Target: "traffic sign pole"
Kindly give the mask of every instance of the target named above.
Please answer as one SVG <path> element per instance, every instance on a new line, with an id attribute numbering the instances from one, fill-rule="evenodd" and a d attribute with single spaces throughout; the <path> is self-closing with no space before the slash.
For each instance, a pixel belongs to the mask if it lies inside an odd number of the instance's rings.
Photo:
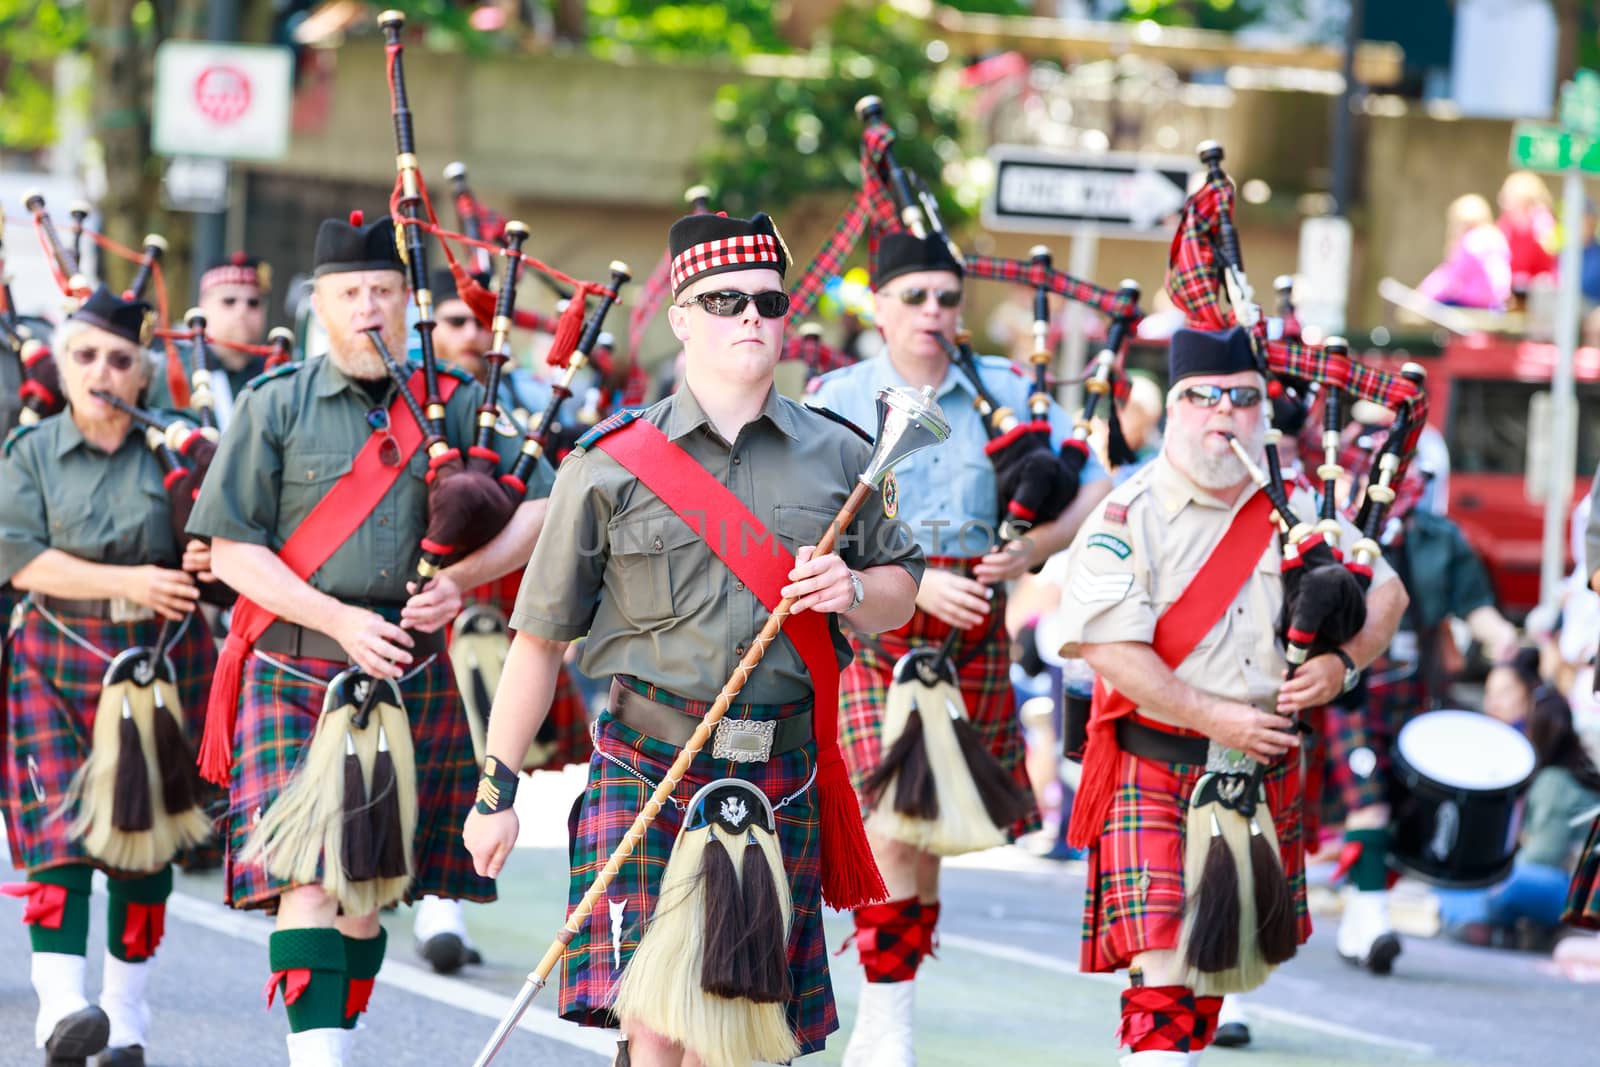
<path id="1" fill-rule="evenodd" d="M 1554 608 L 1565 571 L 1567 532 L 1576 464 L 1576 405 L 1574 375 L 1574 358 L 1579 332 L 1581 265 L 1580 235 L 1585 212 L 1585 199 L 1581 173 L 1570 167 L 1563 177 L 1563 229 L 1565 237 L 1560 255 L 1556 338 L 1558 357 L 1551 383 L 1552 410 L 1551 441 L 1552 478 L 1546 498 L 1540 572 L 1540 604 Z"/>
<path id="2" fill-rule="evenodd" d="M 1087 357 L 1087 327 L 1089 320 L 1088 309 L 1076 301 L 1068 301 L 1064 323 L 1065 333 L 1062 368 L 1059 380 L 1065 382 L 1059 400 L 1066 411 L 1075 412 L 1081 410 L 1083 403 L 1083 378 Z M 1073 236 L 1069 256 L 1068 270 L 1073 276 L 1086 279 L 1094 277 L 1097 260 L 1099 233 L 1094 226 L 1086 226 Z"/>

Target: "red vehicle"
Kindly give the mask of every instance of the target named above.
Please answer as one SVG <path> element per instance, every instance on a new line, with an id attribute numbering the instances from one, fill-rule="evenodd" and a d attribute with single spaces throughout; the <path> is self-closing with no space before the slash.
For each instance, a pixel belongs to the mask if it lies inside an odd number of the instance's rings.
<path id="1" fill-rule="evenodd" d="M 1444 435 L 1451 458 L 1448 510 L 1486 564 L 1502 609 L 1519 617 L 1537 603 L 1544 516 L 1544 501 L 1529 498 L 1528 465 L 1548 462 L 1537 446 L 1530 452 L 1529 426 L 1548 417 L 1548 394 L 1556 360 L 1555 345 L 1492 335 L 1454 337 L 1443 348 L 1395 345 L 1369 350 L 1362 359 L 1391 371 L 1411 359 L 1428 370 L 1429 423 Z M 1580 348 L 1575 357 L 1578 416 L 1578 451 L 1573 504 L 1588 492 L 1600 455 L 1600 349 Z"/>

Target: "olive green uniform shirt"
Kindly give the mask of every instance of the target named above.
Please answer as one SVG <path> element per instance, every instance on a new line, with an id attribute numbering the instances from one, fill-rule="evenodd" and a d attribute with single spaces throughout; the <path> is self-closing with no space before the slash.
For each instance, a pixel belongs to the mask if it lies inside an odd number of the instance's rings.
<path id="1" fill-rule="evenodd" d="M 550 510 L 517 599 L 511 626 L 550 640 L 569 641 L 586 635 L 579 666 L 590 677 L 627 674 L 687 698 L 714 700 L 770 613 L 691 528 L 617 462 L 596 448 L 578 447 L 565 459 L 551 496 Z M 771 391 L 761 413 L 729 443 L 719 434 L 687 387 L 640 413 L 738 497 L 788 551 L 817 544 L 856 483 L 871 454 L 871 446 L 853 431 Z M 880 494 L 873 493 L 841 540 L 838 553 L 855 570 L 895 563 L 920 582 L 924 562 L 906 527 L 885 518 Z M 750 703 L 789 703 L 811 697 L 811 678 L 790 642 L 774 641 L 739 696 Z M 734 550 L 768 551 L 752 531 L 720 528 L 715 518 L 705 524 L 712 537 L 727 536 Z M 849 662 L 851 651 L 832 615 L 829 624 L 841 666 Z"/>
<path id="2" fill-rule="evenodd" d="M 374 431 L 367 412 L 389 406 L 397 393 L 390 382 L 377 399 L 341 371 L 327 356 L 289 364 L 257 379 L 239 399 L 186 528 L 191 535 L 264 545 L 276 551 L 345 473 Z M 404 604 L 427 519 L 427 453 L 419 447 L 377 506 L 308 581 L 315 589 L 342 601 L 378 606 Z M 464 379 L 446 405 L 447 438 L 464 453 L 475 433 L 475 410 L 484 394 L 477 383 Z M 554 474 L 542 460 L 529 481 L 525 500 L 547 496 Z M 495 434 L 502 472 L 510 469 L 522 439 Z M 412 418 L 403 408 L 393 421 Z"/>
<path id="3" fill-rule="evenodd" d="M 1191 482 L 1162 454 L 1114 491 L 1083 526 L 1071 545 L 1062 606 L 1062 656 L 1078 657 L 1081 644 L 1152 641 L 1157 620 L 1186 591 L 1237 514 L 1257 491 L 1253 486 L 1230 506 Z M 1275 631 L 1282 603 L 1281 542 L 1275 535 L 1229 606 L 1173 673 L 1193 689 L 1272 711 L 1287 663 Z M 1315 518 L 1314 501 L 1308 492 L 1297 488 L 1290 497 L 1291 510 L 1307 520 Z M 1373 588 L 1396 578 L 1393 569 L 1380 558 L 1374 565 Z M 1139 714 L 1173 725 L 1181 725 L 1164 709 L 1139 707 Z M 1352 525 L 1342 520 L 1344 548 L 1351 548 L 1359 536 Z"/>
<path id="4" fill-rule="evenodd" d="M 137 428 L 131 430 L 119 448 L 109 455 L 87 442 L 67 411 L 15 432 L 5 446 L 6 458 L 0 465 L 0 582 L 5 582 L 47 549 L 53 548 L 92 562 L 126 566 L 153 564 L 176 568 L 181 558 L 159 460 L 146 446 Z"/>

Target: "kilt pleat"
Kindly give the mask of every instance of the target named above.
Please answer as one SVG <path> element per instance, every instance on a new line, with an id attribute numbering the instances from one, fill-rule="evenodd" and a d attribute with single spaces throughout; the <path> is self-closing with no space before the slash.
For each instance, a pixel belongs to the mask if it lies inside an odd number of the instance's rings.
<path id="1" fill-rule="evenodd" d="M 699 754 L 672 796 L 686 803 L 703 784 L 724 777 L 739 777 L 760 788 L 774 805 L 793 797 L 776 812 L 778 834 L 795 909 L 788 948 L 793 992 L 787 1015 L 803 1054 L 822 1049 L 827 1035 L 838 1028 L 822 925 L 818 806 L 810 783 L 816 763 L 813 744 L 759 763 L 736 763 Z M 616 1026 L 610 1009 L 622 971 L 628 964 L 657 901 L 662 876 L 685 814 L 673 803 L 663 808 L 562 957 L 559 1010 L 562 1017 L 590 1026 Z M 596 742 L 586 788 L 572 811 L 570 911 L 582 898 L 680 750 L 627 727 L 605 711 L 595 725 Z M 769 720 L 791 714 L 805 706 L 735 705 L 729 716 Z M 667 695 L 651 688 L 650 698 L 671 701 Z"/>
<path id="2" fill-rule="evenodd" d="M 896 662 L 910 650 L 940 646 L 950 634 L 951 626 L 918 609 L 903 627 L 875 635 L 861 635 L 845 627 L 855 658 L 841 673 L 839 745 L 857 790 L 882 757 L 881 731 L 882 715 Z M 1005 614 L 1005 595 L 997 588 L 988 617 L 959 636 L 951 652 L 959 665 L 958 677 L 969 719 L 992 753 L 1029 798 L 1034 795 L 1025 770 L 1025 743 L 1010 677 L 1010 644 L 1003 622 Z M 1009 828 L 1012 838 L 1040 828 L 1040 815 L 1030 799 L 1030 814 Z M 969 561 L 930 560 L 928 565 L 972 575 Z"/>
<path id="3" fill-rule="evenodd" d="M 234 762 L 229 793 L 226 870 L 228 903 L 235 908 L 274 908 L 278 896 L 292 885 L 270 877 L 259 865 L 245 865 L 236 860 L 257 815 L 272 802 L 294 774 L 314 730 L 328 683 L 347 664 L 313 658 L 252 655 L 247 659 L 234 738 Z M 462 838 L 462 824 L 473 802 L 478 772 L 448 657 L 438 656 L 400 684 L 410 725 L 417 772 L 417 825 L 413 841 L 414 879 L 406 894 L 409 901 L 428 895 L 479 901 L 495 900 L 494 882 L 476 874 Z M 320 681 L 314 682 L 278 667 L 277 662 Z"/>
<path id="4" fill-rule="evenodd" d="M 89 754 L 95 716 L 107 662 L 73 640 L 32 606 L 25 602 L 7 639 L 5 769 L 0 784 L 13 865 L 28 870 L 92 861 L 68 832 L 73 813 L 62 810 L 69 784 Z M 215 641 L 199 613 L 191 617 L 167 655 L 174 668 L 188 740 L 197 748 L 204 719 L 207 695 L 216 660 Z M 118 623 L 96 617 L 56 614 L 62 624 L 107 656 L 154 643 L 161 628 L 160 619 Z"/>
<path id="5" fill-rule="evenodd" d="M 1184 871 L 1185 819 L 1189 796 L 1205 769 L 1200 764 L 1167 764 L 1141 758 L 1121 753 L 1113 804 L 1097 843 L 1090 851 L 1085 900 L 1080 968 L 1086 972 L 1126 968 L 1137 953 L 1178 947 L 1185 898 Z M 1307 904 L 1298 759 L 1288 758 L 1271 767 L 1265 779 L 1267 799 L 1279 841 L 1280 854 L 1294 898 L 1299 924 L 1299 943 L 1310 937 L 1311 925 Z"/>

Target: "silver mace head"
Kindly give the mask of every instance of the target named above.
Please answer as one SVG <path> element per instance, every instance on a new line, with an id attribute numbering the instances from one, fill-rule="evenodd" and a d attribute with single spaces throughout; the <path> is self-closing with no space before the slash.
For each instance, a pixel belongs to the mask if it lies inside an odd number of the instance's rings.
<path id="1" fill-rule="evenodd" d="M 876 393 L 878 426 L 874 451 L 865 471 L 860 476 L 860 481 L 878 490 L 892 469 L 910 455 L 948 439 L 951 427 L 934 397 L 932 387 L 925 387 L 919 392 L 901 388 L 883 388 Z"/>

